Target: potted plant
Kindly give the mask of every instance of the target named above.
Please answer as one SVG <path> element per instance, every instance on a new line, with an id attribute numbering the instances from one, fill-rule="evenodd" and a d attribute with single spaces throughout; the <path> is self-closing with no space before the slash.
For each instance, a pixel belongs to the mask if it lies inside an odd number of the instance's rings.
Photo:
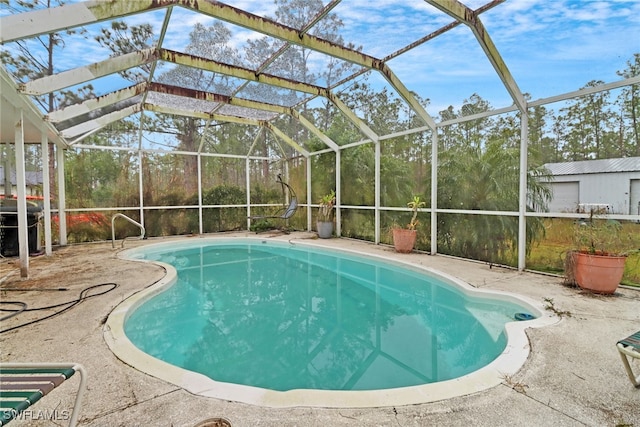
<path id="1" fill-rule="evenodd" d="M 425 202 L 420 200 L 420 196 L 414 196 L 413 200 L 407 203 L 407 206 L 412 209 L 412 218 L 406 228 L 395 227 L 392 229 L 394 246 L 395 250 L 400 253 L 408 253 L 412 252 L 415 245 L 417 234 L 416 228 L 418 224 L 417 216 L 419 208 L 425 206 Z"/>
<path id="2" fill-rule="evenodd" d="M 317 221 L 317 230 L 319 238 L 330 238 L 333 233 L 333 220 L 332 216 L 336 198 L 335 191 L 331 189 L 331 192 L 325 195 L 320 199 L 318 216 Z"/>
<path id="3" fill-rule="evenodd" d="M 599 219 L 593 218 L 593 212 L 588 221 L 581 221 L 576 224 L 574 232 L 574 249 L 569 255 L 565 268 L 568 281 L 577 284 L 580 288 L 597 293 L 610 294 L 615 292 L 623 277 L 626 258 L 631 247 L 631 238 L 629 233 L 625 233 L 620 222 L 613 220 Z"/>

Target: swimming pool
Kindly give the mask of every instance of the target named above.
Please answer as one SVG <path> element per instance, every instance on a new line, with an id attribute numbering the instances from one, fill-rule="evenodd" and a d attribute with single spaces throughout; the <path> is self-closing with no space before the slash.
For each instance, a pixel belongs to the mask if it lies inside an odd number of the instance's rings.
<path id="1" fill-rule="evenodd" d="M 273 406 L 376 406 L 438 400 L 437 385 L 461 383 L 463 378 L 471 376 L 484 382 L 482 371 L 515 350 L 509 329 L 519 330 L 515 341 L 522 341 L 524 324 L 532 324 L 544 319 L 544 313 L 530 303 L 505 294 L 488 294 L 475 291 L 451 277 L 373 257 L 365 257 L 341 251 L 331 251 L 309 244 L 233 238 L 188 240 L 183 243 L 161 244 L 125 251 L 125 258 L 157 262 L 167 265 L 172 277 L 115 311 L 107 322 L 112 332 L 117 329 L 121 335 L 107 340 L 117 354 L 122 344 L 127 346 L 127 356 L 135 359 L 132 365 L 146 372 L 150 360 L 156 371 L 151 373 L 200 394 Z M 513 316 L 522 312 L 533 314 L 538 320 L 515 322 Z"/>

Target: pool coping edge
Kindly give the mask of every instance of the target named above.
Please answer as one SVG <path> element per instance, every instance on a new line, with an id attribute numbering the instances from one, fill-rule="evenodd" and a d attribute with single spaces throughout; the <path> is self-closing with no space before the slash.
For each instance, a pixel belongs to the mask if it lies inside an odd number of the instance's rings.
<path id="1" fill-rule="evenodd" d="M 182 388 L 196 395 L 276 408 L 301 407 L 354 408 L 399 406 L 433 402 L 471 394 L 489 389 L 507 381 L 521 369 L 528 358 L 531 349 L 525 330 L 529 328 L 538 328 L 557 323 L 560 319 L 526 297 L 496 290 L 479 289 L 453 276 L 435 269 L 395 259 L 391 260 L 375 254 L 366 254 L 342 248 L 328 248 L 340 251 L 390 261 L 438 275 L 452 282 L 464 293 L 489 295 L 526 304 L 536 311 L 537 319 L 506 323 L 507 345 L 500 355 L 489 364 L 473 372 L 454 379 L 429 384 L 381 390 L 345 391 L 301 389 L 286 391 L 278 391 L 216 381 L 205 376 L 170 364 L 145 353 L 133 345 L 123 330 L 128 314 L 149 298 L 163 291 L 177 280 L 177 272 L 171 265 L 155 261 L 126 258 L 127 250 L 118 253 L 118 257 L 131 261 L 152 263 L 162 266 L 166 271 L 165 276 L 154 284 L 131 295 L 115 307 L 109 315 L 103 329 L 103 336 L 109 348 L 123 362 L 140 371 Z M 228 239 L 237 240 L 265 240 L 255 237 L 202 237 L 217 242 Z M 315 244 L 309 241 L 296 241 L 296 244 L 327 249 L 327 246 Z M 185 242 L 194 238 L 176 239 L 169 243 Z"/>

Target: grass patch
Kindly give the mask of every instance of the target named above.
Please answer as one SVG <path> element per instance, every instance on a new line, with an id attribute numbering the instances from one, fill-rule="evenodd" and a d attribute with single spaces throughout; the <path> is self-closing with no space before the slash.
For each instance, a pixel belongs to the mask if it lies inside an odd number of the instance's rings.
<path id="1" fill-rule="evenodd" d="M 560 274 L 564 274 L 564 260 L 568 252 L 573 249 L 572 240 L 575 223 L 574 219 L 554 218 L 545 220 L 545 237 L 532 248 L 527 258 L 527 268 L 533 270 Z M 640 287 L 640 224 L 633 222 L 623 222 L 623 232 L 628 233 L 632 236 L 632 247 L 628 248 L 631 253 L 627 259 L 622 284 L 630 286 Z"/>

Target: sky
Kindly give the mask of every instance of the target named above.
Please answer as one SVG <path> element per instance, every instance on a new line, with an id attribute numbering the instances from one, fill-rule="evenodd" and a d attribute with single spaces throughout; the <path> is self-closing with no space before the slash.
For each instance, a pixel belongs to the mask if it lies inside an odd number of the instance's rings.
<path id="1" fill-rule="evenodd" d="M 640 0 L 624 1 L 509 0 L 481 15 L 482 22 L 521 91 L 530 94 L 533 100 L 577 90 L 593 79 L 608 82 L 619 80 L 616 71 L 626 68 L 626 62 L 632 60 L 634 53 L 640 53 Z M 495 108 L 513 103 L 468 26 L 459 26 L 388 63 L 407 87 L 429 98 L 437 111 L 448 105 L 457 105 L 464 99 L 475 93 L 490 101 Z M 393 27 L 401 27 L 401 22 L 410 19 L 410 28 L 415 28 L 412 38 L 420 38 L 418 27 L 426 34 L 451 21 L 447 15 L 436 18 L 437 23 L 420 26 L 421 19 L 407 18 L 418 14 L 406 9 L 392 18 L 382 17 L 377 21 L 381 24 L 376 31 L 368 33 L 367 42 L 371 49 L 382 53 L 388 43 L 393 50 Z M 477 8 L 485 2 L 468 1 L 469 8 Z M 370 10 L 376 10 L 375 4 L 371 4 Z"/>
<path id="2" fill-rule="evenodd" d="M 577 90 L 593 80 L 612 82 L 620 79 L 616 72 L 625 69 L 635 53 L 640 53 L 640 0 L 508 0 L 482 14 L 481 19 L 488 33 L 522 92 L 530 94 L 533 100 Z M 475 93 L 486 99 L 496 108 L 511 105 L 513 101 L 468 26 L 461 26 L 433 39 L 389 62 L 390 68 L 403 82 L 407 88 L 432 101 L 428 112 L 434 114 L 450 105 L 458 105 Z M 343 0 L 333 11 L 345 23 L 341 33 L 345 41 L 351 41 L 369 55 L 382 58 L 453 21 L 453 19 L 421 0 Z M 240 1 L 228 1 L 233 6 L 246 8 L 250 12 L 262 15 L 275 16 L 273 2 Z M 239 43 L 252 35 L 236 27 L 233 38 Z M 464 4 L 474 9 L 486 4 L 485 0 L 466 0 Z M 369 78 L 369 82 L 384 82 L 378 74 Z"/>
<path id="3" fill-rule="evenodd" d="M 640 53 L 640 0 L 508 0 L 479 16 L 520 90 L 534 100 L 577 90 L 594 79 L 609 83 L 620 79 L 616 72 L 625 69 L 635 53 Z M 478 94 L 495 108 L 508 106 L 513 103 L 503 84 L 468 26 L 461 25 L 387 62 L 389 66 L 409 90 L 431 101 L 427 110 L 433 116 L 450 105 L 456 107 L 473 94 Z M 345 24 L 340 33 L 345 41 L 352 42 L 364 52 L 376 58 L 382 58 L 453 21 L 450 17 L 421 0 L 344 0 L 332 10 Z M 102 60 L 109 56 L 109 52 L 94 44 L 90 46 L 77 34 L 68 38 L 62 51 L 58 54 L 60 71 Z M 213 19 L 174 7 L 168 34 L 162 46 L 179 50 L 188 43 L 188 35 L 195 22 L 210 24 Z M 228 4 L 262 16 L 275 17 L 275 3 L 269 0 L 227 0 Z M 164 10 L 127 17 L 129 24 L 151 23 L 157 35 L 161 26 Z M 231 45 L 241 50 L 248 39 L 261 38 L 261 34 L 227 24 L 232 31 Z M 116 88 L 113 79 L 103 79 L 103 86 L 95 92 L 107 92 Z M 367 80 L 373 85 L 384 86 L 385 80 L 375 72 Z M 471 9 L 479 8 L 486 1 L 462 0 Z M 325 65 L 321 59 L 311 63 L 319 72 Z M 10 13 L 3 3 L 0 14 Z M 96 32 L 99 24 L 88 28 L 90 32 Z"/>

